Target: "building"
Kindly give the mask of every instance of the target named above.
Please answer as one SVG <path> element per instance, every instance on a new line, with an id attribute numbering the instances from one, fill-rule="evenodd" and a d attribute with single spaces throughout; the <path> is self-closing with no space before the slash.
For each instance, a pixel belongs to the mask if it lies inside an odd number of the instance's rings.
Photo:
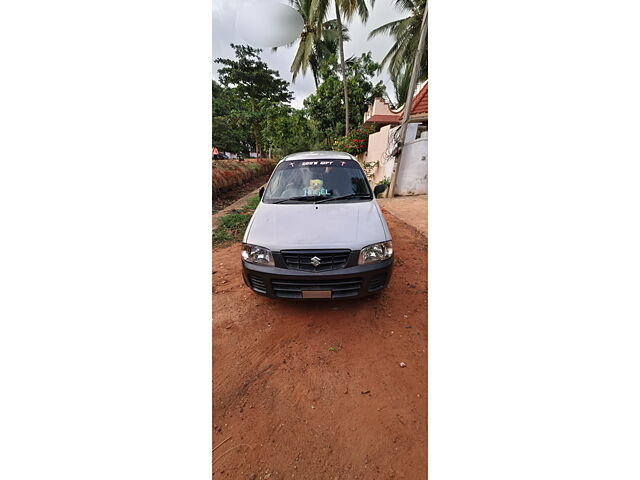
<path id="1" fill-rule="evenodd" d="M 428 90 L 428 82 L 424 81 L 418 88 L 413 100 L 401 155 L 401 161 L 398 173 L 395 191 L 397 195 L 427 194 Z M 364 125 L 375 125 L 377 131 L 369 136 L 367 154 L 361 159 L 373 184 L 377 184 L 390 179 L 392 174 L 397 144 L 397 136 L 404 113 L 404 106 L 394 111 L 384 99 L 377 98 L 364 115 Z"/>

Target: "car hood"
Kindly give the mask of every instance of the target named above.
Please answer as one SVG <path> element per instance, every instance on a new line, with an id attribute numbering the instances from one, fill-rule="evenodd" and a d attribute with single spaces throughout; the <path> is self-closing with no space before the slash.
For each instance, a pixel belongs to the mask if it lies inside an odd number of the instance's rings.
<path id="1" fill-rule="evenodd" d="M 311 203 L 269 204 L 260 202 L 246 231 L 244 242 L 265 247 L 275 251 L 287 249 L 332 248 L 347 248 L 355 250 L 374 243 L 390 240 L 389 232 L 376 200 L 366 202 L 325 203 L 315 204 Z"/>

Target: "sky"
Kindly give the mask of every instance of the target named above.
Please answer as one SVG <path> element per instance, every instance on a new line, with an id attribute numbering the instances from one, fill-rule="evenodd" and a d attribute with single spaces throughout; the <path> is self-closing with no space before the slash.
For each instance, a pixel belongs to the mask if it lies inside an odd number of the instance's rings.
<path id="1" fill-rule="evenodd" d="M 394 7 L 394 0 L 377 0 L 373 9 L 369 6 L 369 19 L 365 26 L 356 15 L 349 25 L 349 30 L 351 41 L 345 43 L 345 57 L 356 56 L 371 50 L 373 59 L 378 62 L 382 60 L 393 43 L 392 39 L 386 35 L 377 36 L 372 39 L 367 39 L 371 30 L 391 21 L 407 16 Z M 238 15 L 256 0 L 213 0 L 213 58 L 234 58 L 234 53 L 229 44 L 246 44 L 249 42 L 242 35 L 243 15 Z M 290 87 L 294 94 L 293 106 L 301 109 L 305 97 L 314 92 L 315 88 L 313 77 L 310 71 L 304 76 L 298 75 L 294 84 L 291 78 L 290 67 L 297 45 L 290 48 L 283 47 L 274 52 L 267 48 L 263 48 L 262 59 L 270 68 L 278 71 L 281 77 L 291 83 Z M 388 73 L 384 70 L 372 79 L 374 83 L 381 79 L 385 85 L 389 96 L 394 100 L 394 91 Z M 213 64 L 213 78 L 218 79 L 217 70 L 220 64 Z M 289 4 L 285 0 L 280 3 Z M 330 15 L 328 19 L 336 18 Z M 334 11 L 332 5 L 329 10 Z"/>

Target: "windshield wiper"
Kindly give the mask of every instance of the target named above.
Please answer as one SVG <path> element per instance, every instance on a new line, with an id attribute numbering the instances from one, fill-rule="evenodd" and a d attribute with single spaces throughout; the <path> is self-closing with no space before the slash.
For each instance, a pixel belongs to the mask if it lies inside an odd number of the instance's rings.
<path id="1" fill-rule="evenodd" d="M 281 203 L 289 201 L 313 201 L 319 198 L 319 196 L 295 196 L 293 197 L 292 197 L 272 202 L 274 204 Z"/>
<path id="2" fill-rule="evenodd" d="M 316 203 L 322 203 L 335 200 L 339 200 L 353 198 L 362 198 L 371 199 L 371 195 L 359 194 L 350 194 L 348 195 L 333 197 L 326 198 L 313 202 Z"/>

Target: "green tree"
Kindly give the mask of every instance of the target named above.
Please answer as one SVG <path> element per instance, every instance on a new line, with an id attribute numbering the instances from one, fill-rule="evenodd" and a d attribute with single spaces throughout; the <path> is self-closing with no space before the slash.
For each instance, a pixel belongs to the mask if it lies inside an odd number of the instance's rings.
<path id="1" fill-rule="evenodd" d="M 292 153 L 303 151 L 314 150 L 318 142 L 318 129 L 314 122 L 308 118 L 305 111 L 291 108 L 287 106 L 274 107 L 270 113 L 264 124 L 262 135 L 266 146 L 274 149 L 276 154 L 282 156 Z"/>
<path id="2" fill-rule="evenodd" d="M 338 40 L 338 24 L 336 20 L 329 20 L 324 22 L 321 35 L 321 39 L 316 43 L 313 54 L 310 59 L 310 64 L 311 68 L 314 73 L 315 84 L 316 88 L 318 87 L 319 73 L 321 66 L 333 55 L 337 54 L 339 45 Z M 344 41 L 349 41 L 350 37 L 347 26 L 342 25 L 342 36 Z"/>
<path id="3" fill-rule="evenodd" d="M 317 121 L 319 132 L 323 141 L 322 146 L 330 150 L 335 139 L 343 134 L 344 130 L 345 108 L 343 101 L 343 83 L 338 74 L 340 68 L 336 56 L 332 55 L 322 67 L 319 75 L 321 82 L 315 93 L 307 97 L 304 101 L 304 105 L 309 117 Z M 358 126 L 362 123 L 364 113 L 376 97 L 380 97 L 386 95 L 386 90 L 382 82 L 372 83 L 371 79 L 381 66 L 372 60 L 370 51 L 345 63 L 352 108 L 348 111 L 351 125 Z"/>
<path id="4" fill-rule="evenodd" d="M 344 55 L 344 42 L 346 41 L 343 34 L 343 19 L 348 22 L 357 14 L 364 24 L 368 19 L 369 14 L 366 0 L 334 0 L 338 38 L 338 42 L 340 57 L 340 68 L 342 76 L 344 103 L 344 123 L 345 135 L 348 135 L 350 121 L 349 94 L 346 63 Z M 317 0 L 315 14 L 321 23 L 326 17 L 329 9 L 330 0 Z M 369 4 L 373 7 L 376 0 L 369 0 Z"/>
<path id="5" fill-rule="evenodd" d="M 237 100 L 230 89 L 221 87 L 215 80 L 212 83 L 212 144 L 221 150 L 235 153 L 248 152 L 252 141 L 247 126 L 242 124 L 238 120 L 236 113 Z"/>
<path id="6" fill-rule="evenodd" d="M 403 102 L 408 92 L 410 76 L 414 58 L 418 47 L 421 23 L 427 4 L 427 0 L 395 0 L 395 4 L 398 9 L 410 14 L 404 18 L 390 22 L 375 29 L 369 34 L 369 38 L 384 34 L 390 35 L 395 41 L 381 62 L 381 66 L 386 66 L 393 82 L 399 104 Z M 420 63 L 420 69 L 418 73 L 418 81 L 426 80 L 428 73 L 428 57 L 426 47 Z"/>
<path id="7" fill-rule="evenodd" d="M 268 68 L 267 64 L 261 61 L 259 55 L 263 51 L 249 46 L 230 44 L 235 52 L 236 59 L 228 59 L 218 58 L 214 61 L 224 66 L 218 70 L 220 83 L 222 87 L 229 90 L 229 94 L 233 99 L 233 103 L 228 114 L 229 120 L 240 127 L 246 127 L 252 138 L 251 142 L 255 147 L 259 157 L 262 153 L 261 135 L 262 129 L 262 124 L 267 117 L 271 109 L 275 106 L 288 104 L 294 95 L 288 89 L 289 83 L 282 79 L 276 71 Z"/>
<path id="8" fill-rule="evenodd" d="M 399 73 L 391 77 L 391 81 L 393 86 L 396 100 L 396 107 L 400 107 L 405 101 L 408 93 L 411 75 L 411 65 L 404 65 Z"/>
<path id="9" fill-rule="evenodd" d="M 290 4 L 294 7 L 303 19 L 304 26 L 299 38 L 285 46 L 291 47 L 298 42 L 297 48 L 291 67 L 292 79 L 294 83 L 299 73 L 305 74 L 311 68 L 316 88 L 318 85 L 318 75 L 320 66 L 329 55 L 337 52 L 338 44 L 337 20 L 331 20 L 324 22 L 320 22 L 317 17 L 318 12 L 315 6 L 315 0 L 289 0 Z M 343 26 L 343 36 L 346 41 L 350 39 L 347 28 Z M 274 47 L 272 51 L 277 51 L 279 47 Z"/>

